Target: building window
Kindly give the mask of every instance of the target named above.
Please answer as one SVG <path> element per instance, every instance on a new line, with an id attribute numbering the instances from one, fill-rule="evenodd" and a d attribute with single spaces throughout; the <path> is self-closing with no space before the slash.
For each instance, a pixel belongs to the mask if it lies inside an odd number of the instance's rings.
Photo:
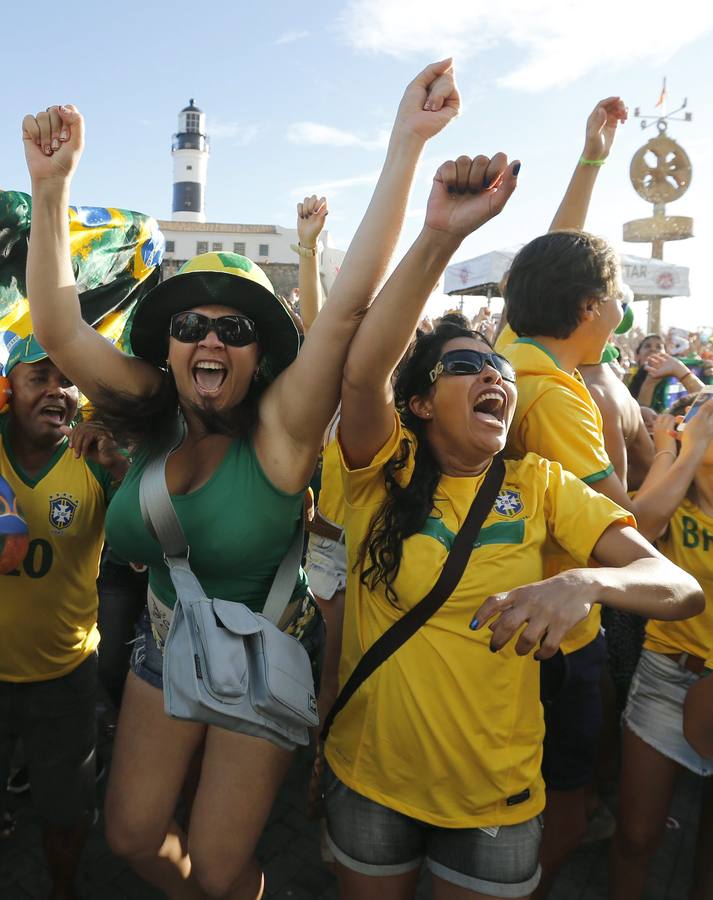
<path id="1" fill-rule="evenodd" d="M 165 250 L 167 253 L 171 253 L 175 252 L 175 243 L 176 242 L 167 240 L 165 243 Z"/>
<path id="2" fill-rule="evenodd" d="M 208 241 L 197 241 L 196 246 L 196 250 L 197 254 L 200 254 L 208 252 Z"/>
<path id="3" fill-rule="evenodd" d="M 186 168 L 187 171 L 192 171 L 192 165 L 187 165 Z"/>
<path id="4" fill-rule="evenodd" d="M 244 256 L 246 255 L 246 246 L 245 242 L 235 242 L 233 246 L 234 253 Z"/>
<path id="5" fill-rule="evenodd" d="M 269 257 L 269 244 L 259 244 L 259 257 Z"/>
<path id="6" fill-rule="evenodd" d="M 221 242 L 213 242 L 212 245 L 212 251 L 222 251 L 223 249 L 223 243 Z"/>
<path id="7" fill-rule="evenodd" d="M 199 113 L 188 112 L 186 115 L 186 123 L 187 131 L 192 132 L 199 132 L 200 118 Z"/>

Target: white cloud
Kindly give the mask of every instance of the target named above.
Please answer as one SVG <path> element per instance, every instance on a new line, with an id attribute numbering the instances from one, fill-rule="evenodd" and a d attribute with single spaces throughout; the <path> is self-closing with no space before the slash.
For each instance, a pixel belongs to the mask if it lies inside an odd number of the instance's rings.
<path id="1" fill-rule="evenodd" d="M 292 123 L 288 128 L 287 137 L 290 142 L 297 144 L 303 144 L 339 147 L 357 147 L 365 149 L 383 149 L 388 144 L 389 130 L 382 130 L 373 138 L 365 138 L 355 133 L 339 129 L 331 126 L 313 122 L 304 121 Z"/>
<path id="2" fill-rule="evenodd" d="M 240 121 L 227 122 L 210 119 L 207 128 L 209 139 L 228 139 L 233 145 L 244 146 L 252 142 L 259 133 L 261 129 L 261 125 L 247 123 Z"/>
<path id="3" fill-rule="evenodd" d="M 365 185 L 374 186 L 378 180 L 380 172 L 376 171 L 370 173 L 303 186 L 297 187 L 290 192 L 295 198 L 299 198 L 316 194 L 319 196 L 326 196 L 329 201 L 338 194 L 348 189 Z"/>
<path id="4" fill-rule="evenodd" d="M 303 39 L 309 36 L 310 32 L 306 30 L 301 31 L 289 31 L 282 34 L 275 39 L 273 43 L 276 45 L 283 45 L 295 42 Z"/>
<path id="5" fill-rule="evenodd" d="M 619 69 L 641 62 L 662 62 L 713 28 L 713 6 L 693 0 L 678 0 L 674 11 L 665 0 L 598 0 L 594 5 L 566 0 L 513 0 L 495 5 L 484 0 L 441 0 L 435 9 L 429 0 L 351 0 L 336 25 L 346 41 L 359 50 L 384 53 L 401 58 L 418 56 L 436 59 L 451 55 L 462 58 L 493 47 L 521 53 L 522 61 L 500 74 L 499 81 L 504 86 L 523 91 L 540 91 L 573 81 L 594 70 Z"/>

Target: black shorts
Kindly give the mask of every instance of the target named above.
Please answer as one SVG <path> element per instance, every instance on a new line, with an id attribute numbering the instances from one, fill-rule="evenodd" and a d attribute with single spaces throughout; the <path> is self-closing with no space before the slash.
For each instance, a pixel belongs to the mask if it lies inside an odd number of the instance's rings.
<path id="1" fill-rule="evenodd" d="M 599 634 L 594 640 L 580 649 L 566 656 L 566 673 L 562 686 L 550 702 L 545 704 L 545 732 L 542 772 L 547 789 L 565 791 L 578 789 L 591 783 L 594 779 L 603 716 L 600 684 L 603 666 L 606 660 L 606 645 L 603 635 Z M 540 665 L 547 666 L 549 660 Z"/>
<path id="2" fill-rule="evenodd" d="M 0 783 L 5 783 L 14 746 L 18 738 L 22 739 L 34 806 L 47 823 L 59 826 L 75 824 L 83 815 L 92 813 L 95 805 L 95 772 L 97 656 L 94 652 L 73 671 L 56 679 L 34 682 L 19 683 L 0 681 Z"/>

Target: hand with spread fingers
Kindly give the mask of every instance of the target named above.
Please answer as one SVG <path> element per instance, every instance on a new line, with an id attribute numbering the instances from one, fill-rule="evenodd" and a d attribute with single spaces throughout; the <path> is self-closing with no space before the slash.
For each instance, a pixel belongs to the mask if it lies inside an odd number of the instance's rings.
<path id="1" fill-rule="evenodd" d="M 626 122 L 628 117 L 628 109 L 620 97 L 614 96 L 600 101 L 587 119 L 585 143 L 583 153 L 584 158 L 588 160 L 598 160 L 607 158 L 615 138 L 618 125 Z"/>
<path id="2" fill-rule="evenodd" d="M 328 214 L 327 201 L 325 197 L 319 198 L 315 195 L 304 198 L 303 202 L 297 204 L 297 228 L 299 245 L 306 248 L 316 248 L 317 240 L 324 227 L 325 219 Z"/>
<path id="3" fill-rule="evenodd" d="M 501 650 L 517 636 L 515 650 L 518 655 L 524 656 L 535 650 L 535 658 L 541 660 L 546 659 L 554 655 L 569 631 L 587 617 L 596 599 L 596 588 L 592 589 L 592 578 L 587 576 L 588 570 L 574 569 L 559 574 L 549 579 L 490 596 L 477 611 L 471 625 L 472 630 L 480 629 L 490 622 L 489 628 L 493 632 L 489 648 L 494 652 Z"/>
<path id="4" fill-rule="evenodd" d="M 482 154 L 473 158 L 463 155 L 456 160 L 443 163 L 436 173 L 427 207 L 425 227 L 432 232 L 444 233 L 460 241 L 502 211 L 516 187 L 520 166 L 519 161 L 509 162 L 505 153 L 498 153 L 490 159 Z"/>
<path id="5" fill-rule="evenodd" d="M 22 134 L 27 164 L 32 181 L 37 182 L 48 180 L 64 181 L 70 179 L 76 169 L 83 150 L 84 138 L 84 126 L 82 117 L 74 105 L 52 106 L 34 115 L 25 115 L 22 124 Z"/>
<path id="6" fill-rule="evenodd" d="M 460 113 L 460 96 L 456 85 L 452 59 L 449 58 L 429 65 L 408 85 L 398 109 L 394 130 L 409 132 L 426 140 L 437 134 L 454 118 Z"/>

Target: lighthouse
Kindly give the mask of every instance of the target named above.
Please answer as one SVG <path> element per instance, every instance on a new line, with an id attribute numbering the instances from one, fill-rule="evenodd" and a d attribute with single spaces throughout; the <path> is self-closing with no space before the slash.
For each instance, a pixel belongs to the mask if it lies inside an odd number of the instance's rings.
<path id="1" fill-rule="evenodd" d="M 192 98 L 188 106 L 181 110 L 178 117 L 178 130 L 172 139 L 173 180 L 172 219 L 176 221 L 198 222 L 202 223 L 206 221 L 204 205 L 209 151 L 209 143 L 205 128 L 205 114 L 194 103 Z"/>

